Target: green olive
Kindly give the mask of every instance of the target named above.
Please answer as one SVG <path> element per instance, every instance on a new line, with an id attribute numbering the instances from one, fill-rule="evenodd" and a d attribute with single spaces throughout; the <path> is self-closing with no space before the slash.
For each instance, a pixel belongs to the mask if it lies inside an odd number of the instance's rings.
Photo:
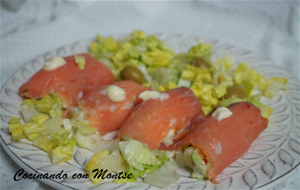
<path id="1" fill-rule="evenodd" d="M 211 66 L 207 61 L 200 57 L 197 57 L 193 59 L 190 64 L 196 67 L 201 68 L 211 68 Z"/>
<path id="2" fill-rule="evenodd" d="M 245 94 L 243 89 L 241 87 L 237 86 L 229 86 L 231 87 L 227 87 L 227 92 L 225 96 L 223 97 L 226 99 L 228 99 L 232 97 L 236 97 L 242 99 L 244 99 L 245 98 Z"/>
<path id="3" fill-rule="evenodd" d="M 131 79 L 136 82 L 140 84 L 144 84 L 143 83 L 145 79 L 145 78 L 143 74 L 137 67 L 131 66 L 127 66 L 120 72 L 122 73 L 120 73 L 122 80 Z"/>

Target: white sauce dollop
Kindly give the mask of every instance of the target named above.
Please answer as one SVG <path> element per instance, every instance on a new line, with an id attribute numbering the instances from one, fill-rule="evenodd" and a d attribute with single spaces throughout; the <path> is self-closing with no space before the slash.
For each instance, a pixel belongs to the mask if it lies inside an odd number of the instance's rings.
<path id="1" fill-rule="evenodd" d="M 212 117 L 217 117 L 217 120 L 220 121 L 227 118 L 232 115 L 232 112 L 228 109 L 225 107 L 221 107 L 219 108 L 213 112 Z"/>
<path id="2" fill-rule="evenodd" d="M 156 91 L 146 91 L 142 92 L 139 96 L 139 98 L 143 99 L 145 101 L 149 99 L 154 99 L 159 98 L 160 100 L 161 101 L 169 98 L 169 94 L 165 93 L 160 93 Z"/>
<path id="3" fill-rule="evenodd" d="M 47 60 L 46 61 L 46 62 L 43 67 L 44 70 L 49 71 L 57 69 L 57 68 L 62 66 L 66 64 L 66 61 L 61 57 L 53 57 Z"/>
<path id="4" fill-rule="evenodd" d="M 106 88 L 106 92 L 107 96 L 113 101 L 116 102 L 120 102 L 126 99 L 126 92 L 121 88 L 115 85 L 111 85 Z"/>

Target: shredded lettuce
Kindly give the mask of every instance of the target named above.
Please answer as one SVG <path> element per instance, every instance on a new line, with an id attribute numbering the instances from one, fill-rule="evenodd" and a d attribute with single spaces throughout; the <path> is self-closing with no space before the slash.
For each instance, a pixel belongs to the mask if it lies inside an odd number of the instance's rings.
<path id="1" fill-rule="evenodd" d="M 90 126 L 86 123 L 83 121 L 79 121 L 75 123 L 74 128 L 77 128 L 76 132 L 73 137 L 75 138 L 79 147 L 91 150 L 94 154 L 95 153 L 99 152 L 104 149 L 111 151 L 117 147 L 119 140 L 119 139 L 104 140 L 97 130 L 96 128 Z"/>
<path id="2" fill-rule="evenodd" d="M 34 141 L 39 135 L 43 133 L 44 130 L 45 132 L 45 127 L 43 127 L 43 126 L 36 123 L 27 123 L 23 125 L 23 132 L 27 139 L 32 140 L 30 141 Z"/>
<path id="3" fill-rule="evenodd" d="M 180 87 L 185 87 L 189 88 L 191 85 L 191 81 L 186 79 L 180 78 L 179 78 L 177 86 Z"/>
<path id="4" fill-rule="evenodd" d="M 59 164 L 59 163 L 67 161 L 73 158 L 73 151 L 76 144 L 76 139 L 72 138 L 73 139 L 69 139 L 68 137 L 70 133 L 64 129 L 62 129 L 56 134 L 51 135 L 50 142 L 51 143 L 53 143 L 53 149 L 47 152 L 50 157 L 52 164 Z"/>
<path id="5" fill-rule="evenodd" d="M 119 80 L 119 74 L 122 69 L 127 66 L 133 66 L 144 65 L 148 68 L 166 67 L 175 54 L 174 52 L 166 47 L 163 42 L 153 35 L 147 35 L 143 32 L 139 30 L 134 31 L 123 39 L 116 41 L 111 37 L 105 38 L 97 34 L 97 41 L 92 42 L 90 48 L 90 53 L 99 60 L 104 58 L 108 60 L 112 63 L 110 66 L 114 73 L 116 79 Z M 148 77 L 147 81 L 150 82 Z"/>
<path id="6" fill-rule="evenodd" d="M 39 113 L 30 118 L 30 122 L 23 124 L 21 124 L 21 118 L 17 118 L 13 117 L 11 118 L 9 126 L 9 130 L 12 134 L 12 136 L 13 140 L 17 140 L 18 142 L 21 138 L 25 137 L 31 141 L 33 141 L 38 137 L 41 135 L 53 134 L 58 132 L 61 128 L 62 120 L 60 116 L 54 116 L 56 117 L 50 119 L 45 115 L 41 113 Z"/>
<path id="7" fill-rule="evenodd" d="M 281 90 L 288 90 L 288 86 L 286 84 L 288 80 L 288 79 L 278 77 L 274 77 L 270 79 L 269 79 L 266 83 L 263 88 L 263 94 L 264 96 L 272 98 L 275 94 Z"/>
<path id="8" fill-rule="evenodd" d="M 30 121 L 35 123 L 40 124 L 44 123 L 48 118 L 47 116 L 41 113 L 39 113 L 35 115 L 31 118 L 30 117 Z"/>
<path id="9" fill-rule="evenodd" d="M 207 175 L 209 166 L 211 165 L 208 159 L 202 152 L 202 151 L 195 147 L 191 146 L 184 151 L 184 158 L 186 162 L 187 165 L 193 169 L 193 172 L 191 176 L 193 178 L 200 179 L 207 178 L 208 174 Z"/>
<path id="10" fill-rule="evenodd" d="M 50 157 L 52 164 L 59 164 L 59 163 L 67 161 L 73 158 L 73 151 L 76 144 L 76 140 L 74 138 L 68 139 L 70 133 L 64 129 L 61 129 L 58 133 L 50 135 L 50 138 L 46 135 L 40 136 L 38 136 L 34 142 L 34 146 L 35 146 L 47 152 Z"/>
<path id="11" fill-rule="evenodd" d="M 62 123 L 64 127 L 64 129 L 65 129 L 69 132 L 70 132 L 69 138 L 73 136 L 75 132 L 75 130 L 72 125 L 70 119 L 68 119 L 64 118 L 63 120 L 62 118 Z"/>
<path id="12" fill-rule="evenodd" d="M 253 95 L 253 91 L 256 90 L 262 90 L 263 87 L 267 81 L 267 78 L 254 69 L 249 68 L 245 63 L 240 63 L 234 70 L 234 82 L 236 85 L 240 85 L 244 86 L 244 90 L 247 96 L 247 97 L 251 97 Z"/>
<path id="13" fill-rule="evenodd" d="M 169 185 L 179 180 L 181 176 L 175 171 L 176 169 L 176 164 L 170 161 L 166 161 L 163 166 L 156 170 L 150 174 L 146 175 L 146 176 L 143 181 L 148 184 L 153 185 L 160 188 L 165 188 Z"/>
<path id="14" fill-rule="evenodd" d="M 212 54 L 212 50 L 211 52 L 213 46 L 210 44 L 206 44 L 199 41 L 198 40 L 198 45 L 194 46 L 191 47 L 188 53 L 189 56 L 194 57 L 201 57 L 207 60 L 208 61 L 212 60 L 211 59 Z"/>
<path id="15" fill-rule="evenodd" d="M 17 117 L 13 117 L 15 116 L 11 117 L 10 121 L 9 122 L 9 132 L 13 133 L 12 134 L 12 139 L 15 141 L 20 141 L 23 137 L 24 136 L 21 122 L 21 118 Z"/>
<path id="16" fill-rule="evenodd" d="M 183 151 L 176 151 L 175 156 L 176 154 L 175 161 L 180 168 L 181 166 L 181 168 L 187 165 L 184 158 L 184 154 Z"/>
<path id="17" fill-rule="evenodd" d="M 128 165 L 127 172 L 128 173 L 132 174 L 133 178 L 129 180 L 124 180 L 118 181 L 118 183 L 131 182 L 136 181 L 138 177 L 140 177 L 144 175 L 152 172 L 161 167 L 164 163 L 164 162 L 169 160 L 169 159 L 166 155 L 165 151 L 155 150 L 150 150 L 145 144 L 133 139 L 128 139 L 130 140 L 119 142 L 119 147 L 122 154 Z"/>
<path id="18" fill-rule="evenodd" d="M 23 104 L 25 105 L 21 105 L 21 112 L 25 122 L 27 123 L 31 121 L 29 120 L 38 113 L 34 107 L 27 104 Z"/>
<path id="19" fill-rule="evenodd" d="M 148 165 L 156 165 L 161 163 L 160 161 L 156 159 L 156 155 L 144 144 L 136 140 L 132 139 L 131 139 L 127 141 L 123 141 L 119 142 L 119 146 L 120 150 L 122 153 L 129 166 L 135 167 L 135 168 L 140 170 L 144 170 L 143 164 Z"/>
<path id="20" fill-rule="evenodd" d="M 54 134 L 58 132 L 58 131 L 62 129 L 62 117 L 59 115 L 57 115 L 52 118 L 48 120 L 46 120 L 43 124 L 42 122 L 42 126 L 46 127 L 45 128 L 45 131 L 43 131 L 43 134 Z"/>
<path id="21" fill-rule="evenodd" d="M 212 96 L 217 99 L 219 99 L 225 95 L 227 91 L 226 88 L 226 86 L 222 83 L 217 86 L 214 86 L 213 90 L 212 91 Z"/>
<path id="22" fill-rule="evenodd" d="M 220 101 L 219 101 L 218 105 L 220 105 L 222 107 L 227 107 L 231 104 L 243 101 L 243 100 L 239 98 L 234 96 L 235 97 L 227 98 L 229 99 L 224 99 Z"/>
<path id="23" fill-rule="evenodd" d="M 73 156 L 73 152 L 76 142 L 75 138 L 68 138 L 71 133 L 63 129 L 62 128 L 62 102 L 58 96 L 51 94 L 40 100 L 28 99 L 22 100 L 22 114 L 26 123 L 24 124 L 21 123 L 21 118 L 12 117 L 9 123 L 9 130 L 12 134 L 12 139 L 18 141 L 24 137 L 33 142 L 34 146 L 35 146 L 47 152 L 50 157 L 52 164 L 58 164 L 65 161 L 70 160 Z"/>
<path id="24" fill-rule="evenodd" d="M 74 55 L 75 61 L 75 62 L 81 70 L 83 70 L 85 66 L 86 62 L 85 57 L 83 56 Z"/>
<path id="25" fill-rule="evenodd" d="M 220 105 L 222 107 L 227 107 L 231 104 L 239 102 L 247 102 L 251 103 L 257 107 L 261 110 L 261 116 L 267 118 L 268 120 L 270 115 L 273 111 L 273 108 L 260 102 L 261 98 L 261 95 L 255 95 L 251 97 L 247 97 L 243 99 L 241 99 L 236 97 L 232 97 L 228 99 L 224 99 L 219 101 L 218 105 Z"/>
<path id="26" fill-rule="evenodd" d="M 25 112 L 33 112 L 32 109 L 32 108 L 36 110 L 38 112 L 40 112 L 48 114 L 52 117 L 53 117 L 56 115 L 62 115 L 62 101 L 59 97 L 52 93 L 42 99 L 38 100 L 30 99 L 26 99 L 22 101 L 22 105 L 24 112 L 22 110 L 23 115 L 28 113 Z M 28 122 L 30 118 L 28 120 L 28 116 L 25 118 L 24 118 L 26 122 Z"/>
<path id="27" fill-rule="evenodd" d="M 169 63 L 168 68 L 171 68 L 176 69 L 180 71 L 180 73 L 184 70 L 185 66 L 189 62 L 187 54 L 183 53 L 175 55 L 172 59 L 171 59 Z"/>
<path id="28" fill-rule="evenodd" d="M 256 95 L 250 98 L 245 98 L 244 101 L 251 103 L 257 107 L 261 110 L 261 116 L 267 118 L 268 120 L 270 115 L 273 111 L 273 108 L 260 102 L 261 97 L 260 95 Z"/>
<path id="29" fill-rule="evenodd" d="M 216 65 L 220 65 L 222 68 L 220 69 L 226 70 L 230 69 L 233 65 L 233 61 L 232 60 L 228 55 L 225 55 L 223 58 L 219 57 L 218 58 Z"/>
<path id="30" fill-rule="evenodd" d="M 177 69 L 165 68 L 161 67 L 157 67 L 154 72 L 153 77 L 154 80 L 156 81 L 160 84 L 164 86 L 169 82 L 173 82 L 173 83 L 177 84 L 179 77 L 180 74 L 178 70 Z"/>
<path id="31" fill-rule="evenodd" d="M 90 179 L 92 183 L 97 184 L 99 183 L 103 180 L 101 176 L 95 170 L 101 171 L 102 169 L 103 171 L 107 170 L 107 174 L 112 172 L 116 172 L 124 171 L 126 168 L 123 160 L 118 149 L 114 149 L 109 155 L 109 150 L 103 150 L 93 155 L 90 160 L 85 166 L 85 169 L 88 174 Z"/>

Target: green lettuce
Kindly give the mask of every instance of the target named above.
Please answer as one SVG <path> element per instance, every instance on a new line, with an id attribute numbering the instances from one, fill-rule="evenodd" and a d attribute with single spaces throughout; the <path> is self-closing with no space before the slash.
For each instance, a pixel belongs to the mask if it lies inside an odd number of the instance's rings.
<path id="1" fill-rule="evenodd" d="M 192 146 L 192 147 L 187 148 L 184 152 L 184 158 L 188 166 L 193 169 L 193 172 L 191 176 L 193 178 L 200 179 L 207 178 L 208 174 L 208 169 L 210 166 L 211 165 L 207 158 L 203 153 L 202 151 L 197 148 Z M 205 160 L 206 158 L 206 162 Z"/>
<path id="2" fill-rule="evenodd" d="M 163 166 L 159 168 L 150 174 L 146 175 L 146 176 L 143 181 L 148 184 L 153 185 L 160 188 L 165 188 L 169 185 L 174 183 L 178 180 L 179 180 L 181 176 L 175 171 L 176 169 L 176 164 L 170 161 L 166 161 Z"/>
<path id="3" fill-rule="evenodd" d="M 265 118 L 269 119 L 270 114 L 273 112 L 273 108 L 260 102 L 261 98 L 261 95 L 255 95 L 251 97 L 247 97 L 243 99 L 241 99 L 236 97 L 232 97 L 228 99 L 224 99 L 220 101 L 219 101 L 218 105 L 220 105 L 222 107 L 227 107 L 232 104 L 234 103 L 241 102 L 247 102 L 251 103 L 257 107 L 261 110 L 261 116 Z"/>
<path id="4" fill-rule="evenodd" d="M 70 134 L 71 133 L 65 130 L 66 129 L 61 129 L 55 134 L 53 134 L 49 136 L 46 135 L 38 136 L 35 140 L 33 145 L 47 152 L 50 157 L 52 164 L 59 164 L 59 163 L 67 161 L 73 158 L 73 151 L 76 144 L 76 139 L 72 138 L 68 138 Z"/>
<path id="5" fill-rule="evenodd" d="M 90 126 L 86 123 L 83 121 L 77 121 L 74 126 L 75 129 L 77 129 L 73 137 L 75 138 L 79 147 L 91 150 L 93 153 L 97 153 L 104 149 L 111 151 L 115 149 L 118 145 L 119 139 L 104 140 L 96 128 Z"/>
<path id="6" fill-rule="evenodd" d="M 145 144 L 133 139 L 128 139 L 130 140 L 119 142 L 119 147 L 122 154 L 128 165 L 127 172 L 128 173 L 132 175 L 134 177 L 131 179 L 126 179 L 119 181 L 115 181 L 116 183 L 120 183 L 131 182 L 136 181 L 138 177 L 142 177 L 145 173 L 146 174 L 150 173 L 161 167 L 165 162 L 169 160 L 169 159 L 166 155 L 165 151 L 155 150 L 150 150 Z"/>
<path id="7" fill-rule="evenodd" d="M 85 169 L 88 174 L 89 174 L 89 178 L 91 179 L 92 183 L 96 184 L 100 183 L 103 179 L 98 174 L 97 176 L 97 171 L 94 171 L 94 170 L 98 169 L 98 171 L 102 170 L 108 170 L 107 173 L 109 173 L 113 172 L 117 173 L 126 169 L 126 164 L 124 164 L 124 160 L 122 158 L 118 149 L 114 149 L 109 155 L 109 150 L 103 150 L 93 155 L 89 162 L 85 165 Z"/>

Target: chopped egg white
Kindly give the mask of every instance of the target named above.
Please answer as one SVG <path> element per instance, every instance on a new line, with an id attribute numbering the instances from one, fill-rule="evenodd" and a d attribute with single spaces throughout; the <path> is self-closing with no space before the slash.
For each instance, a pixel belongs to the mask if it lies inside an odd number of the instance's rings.
<path id="1" fill-rule="evenodd" d="M 221 107 L 219 108 L 213 112 L 212 117 L 216 117 L 218 121 L 220 121 L 229 117 L 233 114 L 232 113 L 229 109 L 224 107 Z"/>
<path id="2" fill-rule="evenodd" d="M 156 91 L 146 91 L 142 92 L 139 96 L 139 98 L 143 99 L 145 101 L 149 99 L 155 99 L 159 98 L 160 100 L 161 101 L 169 98 L 169 94 L 165 93 L 160 93 Z"/>
<path id="3" fill-rule="evenodd" d="M 126 98 L 126 92 L 121 88 L 115 85 L 111 85 L 106 88 L 106 93 L 109 98 L 113 101 L 116 102 L 120 102 L 125 100 Z"/>
<path id="4" fill-rule="evenodd" d="M 53 57 L 47 60 L 46 61 L 46 62 L 43 67 L 44 70 L 49 71 L 57 69 L 57 68 L 62 66 L 66 64 L 66 61 L 61 57 Z"/>
<path id="5" fill-rule="evenodd" d="M 168 135 L 162 142 L 165 146 L 169 146 L 169 145 L 173 144 L 173 137 L 175 133 L 175 129 L 170 129 Z"/>
<path id="6" fill-rule="evenodd" d="M 165 151 L 167 157 L 169 158 L 173 158 L 175 155 L 176 151 L 174 150 L 172 151 Z"/>

